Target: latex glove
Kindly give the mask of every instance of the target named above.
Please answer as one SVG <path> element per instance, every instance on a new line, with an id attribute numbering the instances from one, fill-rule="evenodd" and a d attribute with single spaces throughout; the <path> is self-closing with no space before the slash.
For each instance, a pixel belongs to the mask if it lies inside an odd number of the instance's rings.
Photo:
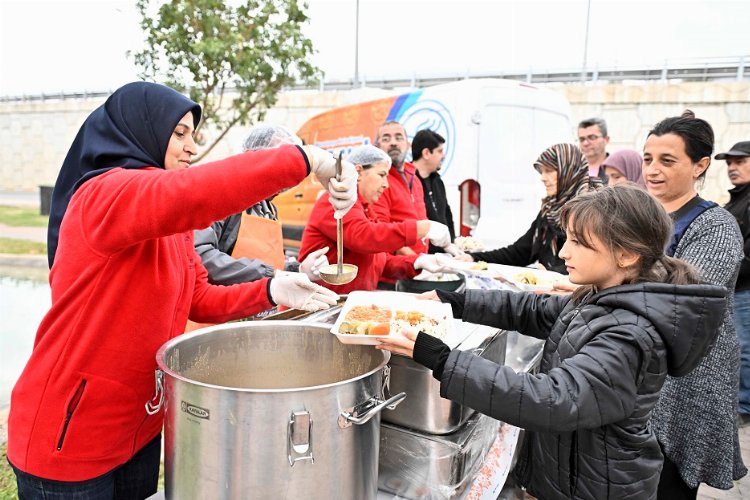
<path id="1" fill-rule="evenodd" d="M 301 273 L 278 273 L 278 275 L 271 279 L 269 288 L 271 299 L 277 304 L 296 309 L 308 311 L 316 311 L 326 309 L 333 305 L 335 305 L 339 297 L 337 294 L 321 286 L 311 282 L 305 274 Z"/>
<path id="2" fill-rule="evenodd" d="M 434 221 L 430 221 L 430 228 L 425 236 L 434 246 L 445 247 L 451 244 L 450 232 L 447 226 L 441 223 Z"/>
<path id="3" fill-rule="evenodd" d="M 450 270 L 449 264 L 451 259 L 445 255 L 437 254 L 422 254 L 414 261 L 414 269 L 423 269 L 430 272 L 435 273 L 445 272 Z"/>
<path id="4" fill-rule="evenodd" d="M 456 245 L 452 243 L 442 248 L 445 250 L 446 254 L 447 253 L 453 257 L 458 257 L 464 255 L 465 252 L 464 252 Z"/>
<path id="5" fill-rule="evenodd" d="M 319 272 L 320 268 L 329 264 L 326 253 L 329 251 L 329 247 L 325 247 L 309 254 L 300 265 L 299 270 L 300 272 L 305 274 L 312 281 L 317 281 L 320 279 Z"/>
<path id="6" fill-rule="evenodd" d="M 303 148 L 310 164 L 312 172 L 330 195 L 329 199 L 335 210 L 333 218 L 340 219 L 344 216 L 357 200 L 357 184 L 358 174 L 353 164 L 342 160 L 341 182 L 336 180 L 336 160 L 330 152 L 313 145 L 305 145 Z"/>

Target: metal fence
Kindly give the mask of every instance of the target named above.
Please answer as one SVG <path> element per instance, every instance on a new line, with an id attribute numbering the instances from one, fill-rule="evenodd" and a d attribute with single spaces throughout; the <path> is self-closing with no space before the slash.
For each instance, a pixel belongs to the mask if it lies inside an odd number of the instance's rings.
<path id="1" fill-rule="evenodd" d="M 302 84 L 292 86 L 284 90 L 347 90 L 360 87 L 393 88 L 422 88 L 438 84 L 471 78 L 500 78 L 525 82 L 531 84 L 562 83 L 596 83 L 636 81 L 709 81 L 713 80 L 734 81 L 750 80 L 750 72 L 745 70 L 746 64 L 750 62 L 750 55 L 745 56 L 664 61 L 661 65 L 644 65 L 597 67 L 582 69 L 565 68 L 561 69 L 548 69 L 530 68 L 526 71 L 445 73 L 430 75 L 368 77 L 364 75 L 357 82 L 353 79 L 323 81 L 314 86 Z M 0 96 L 0 102 L 39 101 L 97 98 L 109 96 L 112 91 L 100 91 L 67 92 L 14 96 Z"/>

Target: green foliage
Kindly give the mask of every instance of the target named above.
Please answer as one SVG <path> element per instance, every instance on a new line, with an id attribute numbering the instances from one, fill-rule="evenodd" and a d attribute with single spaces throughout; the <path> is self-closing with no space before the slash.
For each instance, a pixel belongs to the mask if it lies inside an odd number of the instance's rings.
<path id="1" fill-rule="evenodd" d="M 236 8 L 220 0 L 170 0 L 162 2 L 156 13 L 150 17 L 152 0 L 137 0 L 147 48 L 134 54 L 135 63 L 142 69 L 141 78 L 161 82 L 186 93 L 203 107 L 203 119 L 196 132 L 207 126 L 217 131 L 217 135 L 196 160 L 208 154 L 233 126 L 262 120 L 267 110 L 276 103 L 278 91 L 298 82 L 314 82 L 320 75 L 320 70 L 307 61 L 314 51 L 310 40 L 303 35 L 301 28 L 309 19 L 303 10 L 308 6 L 295 0 L 242 0 Z"/>
<path id="2" fill-rule="evenodd" d="M 29 255 L 47 255 L 47 247 L 46 243 L 20 239 L 0 237 L 0 254 Z"/>
<path id="3" fill-rule="evenodd" d="M 17 227 L 47 227 L 49 217 L 40 215 L 38 208 L 0 206 L 0 224 Z"/>
<path id="4" fill-rule="evenodd" d="M 8 500 L 17 498 L 17 493 L 15 475 L 13 471 L 8 463 L 6 453 L 6 444 L 2 444 L 0 447 L 0 500 Z"/>

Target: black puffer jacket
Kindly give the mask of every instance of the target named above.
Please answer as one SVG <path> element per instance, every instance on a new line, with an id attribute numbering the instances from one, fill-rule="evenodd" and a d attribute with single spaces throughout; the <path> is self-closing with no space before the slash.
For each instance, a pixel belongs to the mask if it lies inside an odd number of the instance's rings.
<path id="1" fill-rule="evenodd" d="M 514 474 L 530 493 L 543 500 L 568 498 L 597 499 L 655 498 L 663 457 L 648 421 L 667 373 L 677 377 L 689 373 L 711 347 L 726 306 L 726 288 L 710 285 L 677 286 L 659 283 L 615 286 L 588 297 L 576 306 L 569 297 L 493 291 L 467 290 L 461 316 L 463 320 L 516 331 L 546 340 L 539 375 L 516 373 L 510 368 L 458 350 L 453 350 L 446 361 L 441 379 L 441 395 L 498 419 L 526 429 L 526 439 Z"/>

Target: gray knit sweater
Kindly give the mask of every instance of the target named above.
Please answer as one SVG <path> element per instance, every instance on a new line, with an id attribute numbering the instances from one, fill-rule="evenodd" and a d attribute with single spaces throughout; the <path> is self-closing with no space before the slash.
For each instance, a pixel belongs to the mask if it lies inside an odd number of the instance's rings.
<path id="1" fill-rule="evenodd" d="M 651 421 L 658 440 L 664 448 L 667 456 L 677 465 L 683 480 L 693 489 L 703 482 L 719 489 L 731 489 L 733 482 L 748 473 L 741 459 L 736 420 L 739 376 L 739 347 L 732 317 L 733 291 L 743 253 L 743 240 L 736 222 L 731 214 L 722 208 L 716 207 L 704 212 L 691 223 L 676 248 L 675 257 L 690 263 L 699 269 L 708 283 L 725 286 L 730 292 L 728 306 L 714 347 L 694 371 L 683 377 L 677 378 L 667 377 Z"/>

